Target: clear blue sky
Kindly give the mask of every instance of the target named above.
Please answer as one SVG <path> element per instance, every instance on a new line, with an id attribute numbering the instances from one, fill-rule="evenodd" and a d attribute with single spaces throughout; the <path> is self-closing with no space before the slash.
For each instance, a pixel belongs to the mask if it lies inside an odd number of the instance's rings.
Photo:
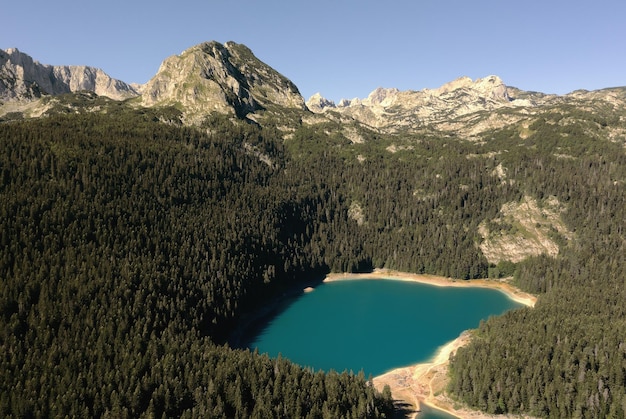
<path id="1" fill-rule="evenodd" d="M 129 82 L 145 83 L 153 76 L 164 59 L 204 41 L 233 41 L 247 45 L 259 58 L 293 81 L 306 99 L 317 92 L 330 99 L 364 97 L 377 87 L 396 87 L 402 90 L 434 88 L 461 76 L 478 78 L 493 74 L 500 76 L 507 85 L 529 90 L 563 94 L 581 88 L 592 90 L 606 87 L 626 86 L 626 0 L 526 0 L 522 1 L 414 0 L 308 0 L 201 0 L 153 1 L 133 0 L 82 1 L 72 0 L 42 1 L 3 1 L 0 7 L 0 49 L 16 47 L 44 64 L 78 64 L 99 67 L 113 77 Z"/>

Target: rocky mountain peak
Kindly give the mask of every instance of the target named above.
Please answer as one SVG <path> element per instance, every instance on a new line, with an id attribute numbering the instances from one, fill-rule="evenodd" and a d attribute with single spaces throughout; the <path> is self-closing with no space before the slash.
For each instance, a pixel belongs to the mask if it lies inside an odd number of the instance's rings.
<path id="1" fill-rule="evenodd" d="M 112 99 L 120 100 L 139 95 L 137 89 L 119 80 L 113 79 L 101 70 L 97 68 L 86 66 L 59 66 L 45 65 L 34 60 L 28 55 L 15 48 L 10 48 L 6 50 L 0 50 L 0 100 L 31 100 L 39 98 L 45 95 L 56 95 L 81 91 L 90 91 L 102 96 L 106 96 Z"/>
<path id="2" fill-rule="evenodd" d="M 436 126 L 440 129 L 449 129 L 451 120 L 480 111 L 489 111 L 506 106 L 516 106 L 508 93 L 507 87 L 499 77 L 491 75 L 481 79 L 472 80 L 468 77 L 462 77 L 434 89 L 425 89 L 421 91 L 403 91 L 393 88 L 378 88 L 373 91 L 364 99 L 343 100 L 333 109 L 367 125 L 386 131 L 395 131 L 399 129 L 418 129 L 425 124 Z M 313 112 L 325 112 L 330 106 L 324 107 L 309 107 Z M 524 101 L 524 105 L 528 105 L 528 101 Z"/>
<path id="3" fill-rule="evenodd" d="M 439 87 L 435 89 L 424 89 L 425 92 L 429 92 L 434 95 L 439 96 L 460 89 L 464 89 L 473 87 L 474 82 L 471 78 L 466 76 L 462 76 L 452 81 L 446 83 Z"/>
<path id="4" fill-rule="evenodd" d="M 373 105 L 379 105 L 384 106 L 387 104 L 392 102 L 395 97 L 400 91 L 396 88 L 385 88 L 379 87 L 373 91 L 368 95 L 367 99 L 363 101 L 364 104 Z"/>
<path id="5" fill-rule="evenodd" d="M 451 94 L 458 93 L 459 90 L 469 93 L 476 97 L 480 97 L 497 101 L 510 101 L 506 85 L 498 76 L 492 75 L 474 80 L 466 76 L 462 77 L 445 84 L 438 88 L 430 90 L 426 89 L 423 91 L 439 97 Z"/>
<path id="6" fill-rule="evenodd" d="M 341 99 L 339 103 L 336 105 L 339 107 L 346 107 L 351 105 L 353 101 L 359 101 L 360 103 L 360 99 L 356 98 L 352 100 L 348 99 Z"/>
<path id="7" fill-rule="evenodd" d="M 334 101 L 325 98 L 318 92 L 313 95 L 306 101 L 306 105 L 308 109 L 314 112 L 321 112 L 325 108 L 332 108 L 336 107 Z"/>
<path id="8" fill-rule="evenodd" d="M 236 115 L 242 117 L 250 113 L 275 105 L 291 108 L 305 109 L 305 103 L 296 86 L 278 72 L 261 61 L 244 45 L 228 42 L 223 44 L 213 41 L 194 46 L 184 51 L 179 55 L 169 57 L 162 64 L 157 73 L 143 88 L 142 101 L 145 106 L 168 105 L 182 106 L 190 122 L 201 120 L 208 113 L 216 112 Z"/>

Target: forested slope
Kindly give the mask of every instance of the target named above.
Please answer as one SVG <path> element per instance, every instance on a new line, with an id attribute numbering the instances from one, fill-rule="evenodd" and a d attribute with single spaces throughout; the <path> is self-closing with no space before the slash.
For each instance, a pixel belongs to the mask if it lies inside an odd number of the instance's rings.
<path id="1" fill-rule="evenodd" d="M 1 209 L 0 314 L 0 416 L 136 417 L 141 416 L 234 417 L 374 417 L 390 413 L 389 399 L 376 394 L 362 376 L 314 373 L 284 361 L 217 346 L 225 341 L 242 310 L 253 310 L 300 275 L 317 267 L 304 249 L 305 227 L 313 224 L 316 207 L 332 208 L 316 192 L 303 196 L 274 184 L 278 172 L 245 151 L 243 141 L 264 150 L 278 168 L 284 164 L 276 143 L 265 139 L 253 127 L 214 124 L 211 135 L 156 122 L 157 116 L 122 110 L 118 113 L 63 116 L 0 125 L 0 205 Z"/>
<path id="2" fill-rule="evenodd" d="M 199 128 L 181 127 L 175 109 L 132 110 L 124 104 L 102 104 L 107 113 L 55 114 L 35 120 L 0 123 L 0 279 L 0 379 L 0 416 L 70 416 L 315 417 L 374 417 L 390 414 L 390 398 L 377 395 L 361 375 L 315 373 L 289 363 L 225 346 L 243 317 L 330 271 L 365 271 L 380 267 L 468 279 L 514 273 L 518 286 L 541 295 L 535 309 L 520 309 L 483 323 L 469 346 L 459 351 L 451 366 L 451 393 L 473 406 L 492 412 L 519 412 L 548 417 L 618 417 L 626 412 L 626 322 L 624 284 L 624 242 L 626 162 L 623 144 L 606 140 L 605 130 L 621 120 L 574 108 L 560 108 L 531 118 L 521 137 L 519 125 L 486 132 L 472 142 L 451 135 L 413 134 L 381 135 L 354 125 L 364 142 L 353 143 L 344 137 L 341 124 L 329 121 L 310 125 L 300 123 L 298 114 L 260 126 L 215 116 Z M 568 236 L 552 228 L 549 238 L 561 248 L 557 257 L 540 256 L 495 267 L 481 253 L 481 222 L 503 237 L 519 227 L 496 222 L 504 205 L 528 200 L 540 206 L 557 201 Z"/>
<path id="3" fill-rule="evenodd" d="M 524 289 L 541 295 L 534 309 L 517 310 L 482 323 L 469 346 L 459 350 L 451 365 L 452 375 L 451 391 L 473 406 L 492 413 L 528 413 L 541 417 L 626 417 L 626 240 L 626 165 L 623 146 L 595 137 L 603 132 L 592 123 L 600 116 L 572 111 L 581 120 L 565 129 L 559 126 L 560 114 L 540 120 L 532 127 L 536 132 L 527 144 L 536 147 L 536 152 L 528 153 L 522 158 L 528 163 L 524 178 L 527 190 L 537 196 L 553 195 L 568 206 L 562 217 L 577 238 L 564 247 L 555 259 L 543 256 L 527 259 L 517 267 L 515 279 Z"/>

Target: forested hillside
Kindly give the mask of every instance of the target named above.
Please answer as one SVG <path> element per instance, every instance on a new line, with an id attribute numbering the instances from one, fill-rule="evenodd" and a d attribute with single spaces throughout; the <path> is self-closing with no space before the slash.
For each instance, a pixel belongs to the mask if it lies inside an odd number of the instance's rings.
<path id="1" fill-rule="evenodd" d="M 524 180 L 527 190 L 537 196 L 553 195 L 568 206 L 562 218 L 576 234 L 576 240 L 564 247 L 556 258 L 542 257 L 527 259 L 517 267 L 515 279 L 524 289 L 541 295 L 535 308 L 510 312 L 500 318 L 492 318 L 482 324 L 468 347 L 460 349 L 453 360 L 451 391 L 473 406 L 492 413 L 523 412 L 542 417 L 605 417 L 616 418 L 626 416 L 626 192 L 625 188 L 626 168 L 623 145 L 595 138 L 590 132 L 598 134 L 598 128 L 589 128 L 599 116 L 587 114 L 582 121 L 565 129 L 558 125 L 560 114 L 538 121 L 532 128 L 537 131 L 527 142 L 538 149 L 531 154 L 525 151 L 524 159 L 529 163 Z"/>
<path id="2" fill-rule="evenodd" d="M 1 264 L 0 311 L 1 317 L 0 416 L 156 417 L 377 417 L 390 413 L 390 399 L 379 396 L 361 375 L 312 373 L 283 360 L 273 360 L 245 351 L 234 351 L 221 346 L 243 310 L 251 310 L 304 274 L 324 275 L 320 265 L 305 247 L 315 233 L 308 227 L 331 222 L 337 211 L 320 190 L 302 194 L 280 174 L 284 163 L 278 144 L 262 137 L 256 128 L 214 124 L 211 135 L 155 122 L 155 115 L 123 111 L 114 114 L 62 116 L 0 125 Z M 274 169 L 245 152 L 244 142 L 263 150 L 279 169 Z M 318 222 L 318 209 L 324 208 L 324 221 Z"/>
<path id="3" fill-rule="evenodd" d="M 104 102 L 104 112 L 52 114 L 40 119 L 0 123 L 0 323 L 0 416 L 223 417 L 379 417 L 392 414 L 390 396 L 377 394 L 361 374 L 318 373 L 244 350 L 229 349 L 228 343 L 244 317 L 327 273 L 385 268 L 467 279 L 514 273 L 518 286 L 541 295 L 535 309 L 520 309 L 483 323 L 469 346 L 459 351 L 452 364 L 450 392 L 468 404 L 490 412 L 522 412 L 544 417 L 621 417 L 626 413 L 626 312 L 624 243 L 626 162 L 623 144 L 606 140 L 605 130 L 621 120 L 574 108 L 560 108 L 531 118 L 521 137 L 519 124 L 486 132 L 473 141 L 430 133 L 383 135 L 356 125 L 351 127 L 364 141 L 348 141 L 339 122 L 301 123 L 297 114 L 289 121 L 266 119 L 262 126 L 215 116 L 196 129 L 180 125 L 177 109 L 138 109 Z M 504 205 L 530 200 L 540 206 L 558 201 L 569 235 L 546 226 L 559 249 L 557 257 L 537 256 L 518 263 L 490 264 L 480 250 L 482 222 L 504 237 L 520 227 L 496 221 Z"/>

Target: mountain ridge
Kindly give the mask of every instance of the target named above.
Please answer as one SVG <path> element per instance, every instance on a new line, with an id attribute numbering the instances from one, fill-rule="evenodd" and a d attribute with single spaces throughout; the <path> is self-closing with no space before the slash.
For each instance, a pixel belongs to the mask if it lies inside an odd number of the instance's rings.
<path id="1" fill-rule="evenodd" d="M 401 91 L 395 88 L 377 88 L 364 99 L 341 100 L 337 106 L 324 100 L 320 95 L 311 97 L 307 103 L 310 110 L 319 113 L 332 111 L 349 116 L 367 125 L 389 132 L 396 132 L 400 129 L 416 130 L 426 125 L 437 124 L 478 112 L 494 110 L 507 107 L 526 107 L 534 105 L 527 99 L 515 99 L 509 95 L 508 88 L 498 76 L 493 75 L 473 80 L 465 75 L 434 89 L 413 90 Z"/>
<path id="2" fill-rule="evenodd" d="M 464 75 L 435 89 L 405 90 L 378 87 L 365 98 L 343 99 L 337 104 L 317 93 L 305 101 L 295 84 L 272 67 L 258 59 L 247 46 L 230 41 L 223 44 L 210 40 L 191 47 L 179 54 L 167 57 L 153 77 L 144 85 L 131 85 L 109 77 L 103 70 L 86 66 L 54 66 L 41 64 L 15 48 L 0 52 L 0 104 L 0 115 L 11 113 L 33 118 L 45 114 L 52 105 L 48 103 L 38 104 L 40 98 L 86 90 L 116 100 L 133 99 L 133 106 L 148 107 L 172 106 L 182 113 L 182 122 L 188 125 L 201 125 L 209 115 L 216 113 L 261 122 L 265 113 L 271 115 L 282 110 L 304 112 L 299 118 L 308 125 L 331 121 L 343 124 L 355 124 L 376 132 L 391 134 L 410 132 L 437 131 L 472 138 L 485 131 L 528 120 L 540 108 L 565 104 L 587 107 L 597 106 L 593 101 L 601 101 L 605 106 L 626 110 L 626 93 L 620 88 L 592 91 L 578 90 L 562 96 L 528 91 L 508 86 L 496 74 L 474 80 Z"/>
<path id="3" fill-rule="evenodd" d="M 121 100 L 140 95 L 137 88 L 120 80 L 113 79 L 101 69 L 88 66 L 65 65 L 59 66 L 42 64 L 16 48 L 10 48 L 6 50 L 0 50 L 0 100 L 35 100 L 47 95 L 52 96 L 86 90 L 116 100 Z"/>

